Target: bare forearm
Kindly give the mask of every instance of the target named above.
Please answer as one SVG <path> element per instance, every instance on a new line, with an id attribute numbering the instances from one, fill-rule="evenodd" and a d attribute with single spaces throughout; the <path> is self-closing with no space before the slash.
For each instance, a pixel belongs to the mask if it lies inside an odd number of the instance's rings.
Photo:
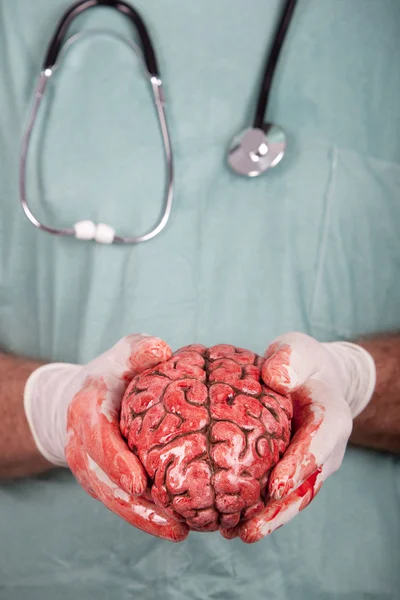
<path id="1" fill-rule="evenodd" d="M 400 453 L 400 334 L 384 335 L 368 339 L 358 340 L 358 344 L 365 348 L 375 360 L 377 376 L 376 387 L 373 397 L 364 411 L 355 419 L 351 440 L 353 444 L 373 449 L 396 453 Z"/>
<path id="2" fill-rule="evenodd" d="M 12 356 L 0 353 L 0 479 L 7 479 L 32 475 L 50 469 L 51 465 L 43 458 L 37 449 L 31 434 L 25 415 L 23 405 L 23 395 L 26 381 L 29 376 L 40 364 L 39 362 Z"/>

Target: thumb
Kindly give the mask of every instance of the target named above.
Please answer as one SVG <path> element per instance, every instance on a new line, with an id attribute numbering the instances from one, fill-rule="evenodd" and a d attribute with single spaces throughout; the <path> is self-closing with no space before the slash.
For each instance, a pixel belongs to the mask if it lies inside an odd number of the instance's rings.
<path id="1" fill-rule="evenodd" d="M 321 344 L 313 338 L 307 335 L 300 333 L 289 333 L 275 339 L 273 343 L 269 346 L 265 354 L 266 360 L 262 368 L 262 377 L 265 384 L 277 392 L 283 394 L 287 394 L 292 393 L 299 389 L 319 368 L 319 362 L 318 358 L 321 348 Z"/>
<path id="2" fill-rule="evenodd" d="M 118 382 L 123 382 L 127 385 L 134 376 L 146 369 L 154 367 L 161 362 L 165 361 L 171 357 L 172 351 L 168 344 L 159 338 L 142 334 L 133 334 L 120 339 L 113 347 L 97 358 L 88 366 L 88 371 L 93 378 L 97 375 L 104 377 L 110 377 Z"/>

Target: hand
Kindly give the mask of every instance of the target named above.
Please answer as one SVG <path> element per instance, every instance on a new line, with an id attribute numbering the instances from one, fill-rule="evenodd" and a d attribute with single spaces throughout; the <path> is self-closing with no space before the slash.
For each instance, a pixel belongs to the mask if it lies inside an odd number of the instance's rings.
<path id="1" fill-rule="evenodd" d="M 249 543 L 257 541 L 288 522 L 309 504 L 318 492 L 326 479 L 340 467 L 352 428 L 352 419 L 363 410 L 371 398 L 375 384 L 375 367 L 372 357 L 358 345 L 342 342 L 323 344 L 308 336 L 300 333 L 290 333 L 276 339 L 268 349 L 262 371 L 262 378 L 267 385 L 277 392 L 291 395 L 294 413 L 292 424 L 294 434 L 287 450 L 272 471 L 268 484 L 269 500 L 264 510 L 257 516 L 240 525 L 235 531 L 225 530 L 221 533 L 230 538 L 239 535 L 243 541 Z"/>
<path id="2" fill-rule="evenodd" d="M 188 528 L 161 512 L 153 502 L 144 497 L 147 485 L 146 474 L 139 460 L 128 448 L 121 436 L 119 426 L 119 409 L 124 392 L 131 379 L 144 369 L 153 367 L 171 356 L 171 351 L 166 343 L 156 338 L 139 335 L 133 335 L 122 339 L 111 349 L 85 366 L 58 364 L 45 365 L 34 372 L 28 381 L 25 392 L 25 408 L 29 424 L 38 447 L 47 460 L 56 465 L 69 466 L 78 481 L 87 492 L 129 523 L 151 534 L 173 541 L 181 541 L 187 536 Z"/>

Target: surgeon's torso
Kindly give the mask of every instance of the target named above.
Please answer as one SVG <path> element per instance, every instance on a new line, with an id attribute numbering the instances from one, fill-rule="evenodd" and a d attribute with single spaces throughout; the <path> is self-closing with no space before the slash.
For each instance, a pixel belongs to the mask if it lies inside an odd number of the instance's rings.
<path id="1" fill-rule="evenodd" d="M 175 348 L 194 341 L 206 344 L 228 342 L 262 352 L 276 334 L 299 329 L 326 341 L 400 327 L 400 106 L 400 6 L 396 0 L 299 1 L 274 80 L 268 117 L 287 131 L 287 154 L 280 165 L 256 180 L 237 177 L 226 166 L 226 151 L 232 136 L 251 122 L 267 45 L 271 42 L 282 2 L 275 0 L 185 2 L 174 0 L 136 3 L 148 27 L 158 55 L 175 162 L 175 193 L 172 217 L 163 234 L 141 246 L 104 246 L 53 237 L 31 227 L 18 204 L 18 157 L 21 138 L 45 47 L 68 1 L 0 0 L 0 121 L 0 345 L 4 350 L 56 360 L 87 361 L 129 332 L 142 331 L 165 338 Z M 1 488 L 0 553 L 9 556 L 0 563 L 0 599 L 69 598 L 253 598 L 360 598 L 369 591 L 372 598 L 394 598 L 400 584 L 397 559 L 400 555 L 400 468 L 395 459 L 350 450 L 341 471 L 327 483 L 311 507 L 291 524 L 252 548 L 211 535 L 194 534 L 177 547 L 136 532 L 84 494 L 67 473 Z M 107 8 L 88 10 L 69 31 L 100 29 L 104 32 L 79 40 L 66 53 L 39 116 L 28 164 L 28 200 L 43 222 L 64 227 L 83 219 L 109 223 L 122 235 L 138 235 L 154 225 L 162 205 L 165 176 L 163 151 L 150 90 L 135 56 L 109 32 L 132 36 L 129 22 Z"/>

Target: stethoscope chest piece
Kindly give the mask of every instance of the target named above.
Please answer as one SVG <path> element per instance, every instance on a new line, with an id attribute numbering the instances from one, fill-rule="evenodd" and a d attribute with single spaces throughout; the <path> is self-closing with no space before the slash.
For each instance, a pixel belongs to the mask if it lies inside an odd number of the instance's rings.
<path id="1" fill-rule="evenodd" d="M 228 162 L 230 166 L 237 174 L 249 177 L 254 177 L 259 175 L 278 164 L 284 156 L 286 145 L 286 136 L 284 131 L 277 125 L 267 123 L 261 128 L 249 128 L 244 130 L 233 139 L 228 152 Z"/>

